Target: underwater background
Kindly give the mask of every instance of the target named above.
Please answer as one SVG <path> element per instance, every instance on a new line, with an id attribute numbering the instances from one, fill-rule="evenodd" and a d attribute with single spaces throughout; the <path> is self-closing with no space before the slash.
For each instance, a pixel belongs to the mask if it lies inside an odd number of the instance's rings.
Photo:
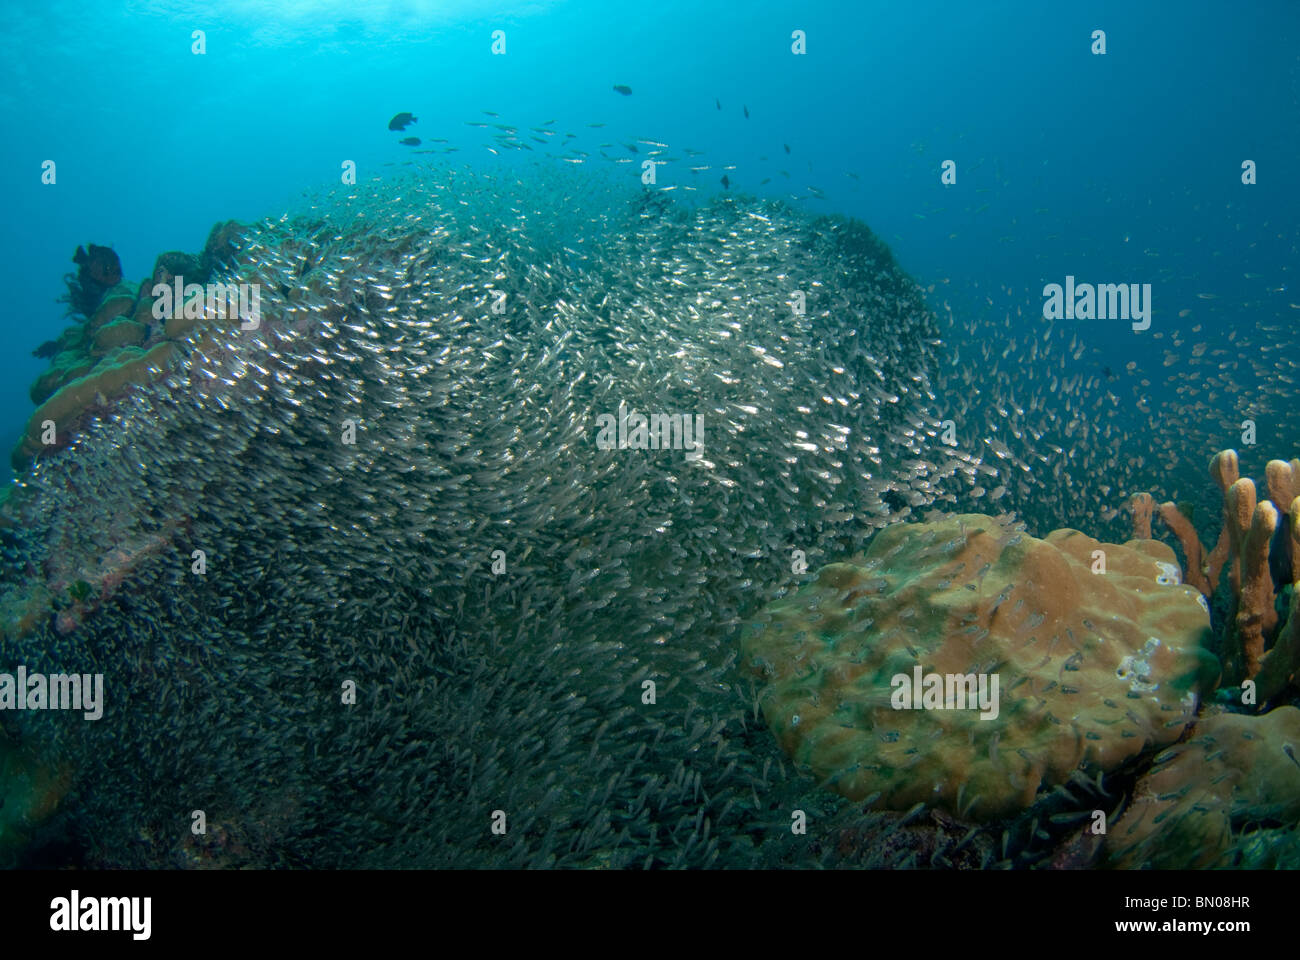
<path id="1" fill-rule="evenodd" d="M 0 430 L 13 454 L 0 575 L 0 856 L 7 865 L 114 867 L 989 867 L 1294 866 L 1300 775 L 1293 578 L 1300 471 L 1296 410 L 1298 8 L 1288 3 L 999 4 L 475 2 L 47 3 L 6 6 L 0 62 L 7 223 L 0 250 L 13 297 L 0 395 Z M 913 670 L 1001 675 L 1001 716 L 894 711 L 890 679 Z M 154 285 L 183 273 L 262 289 L 257 330 L 206 313 L 161 315 Z M 103 675 L 103 717 L 16 707 L 3 683 L 21 664 L 29 673 Z M 1149 283 L 1149 328 L 1115 317 L 1046 317 L 1046 286 Z M 629 411 L 702 419 L 702 452 L 604 444 L 600 419 Z M 71 257 L 106 246 L 111 282 L 97 283 Z"/>

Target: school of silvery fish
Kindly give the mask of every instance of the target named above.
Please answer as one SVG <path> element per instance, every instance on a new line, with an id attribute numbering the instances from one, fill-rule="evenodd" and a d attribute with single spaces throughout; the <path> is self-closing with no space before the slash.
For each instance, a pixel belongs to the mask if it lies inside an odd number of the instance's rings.
<path id="1" fill-rule="evenodd" d="M 1022 816 L 976 832 L 938 812 L 865 812 L 788 765 L 757 710 L 757 684 L 736 664 L 744 622 L 825 564 L 860 552 L 879 528 L 938 509 L 1014 513 L 1037 531 L 1078 524 L 1098 537 L 1125 527 L 1116 509 L 1137 488 L 1200 495 L 1203 456 L 1235 438 L 1242 411 L 1215 397 L 1251 374 L 1228 364 L 1295 367 L 1271 345 L 1199 344 L 1209 396 L 1118 397 L 1103 377 L 1074 368 L 1083 348 L 1054 326 L 936 316 L 883 244 L 859 223 L 734 194 L 690 207 L 569 173 L 532 179 L 439 167 L 341 190 L 297 216 L 247 228 L 230 279 L 261 285 L 261 323 L 255 331 L 220 321 L 193 329 L 182 362 L 84 419 L 70 448 L 37 460 L 14 499 L 3 574 L 9 596 L 75 570 L 103 570 L 116 549 L 126 567 L 84 623 L 45 622 L 4 642 L 5 659 L 35 670 L 104 673 L 108 707 L 94 724 L 38 713 L 12 719 L 69 786 L 44 836 L 72 837 L 88 865 L 519 866 L 1029 865 L 1049 858 L 1064 833 Z M 699 451 L 597 446 L 598 417 L 700 417 Z M 1272 396 L 1249 411 L 1264 421 L 1286 404 Z M 210 827 L 203 836 L 189 829 L 198 809 Z M 792 810 L 815 826 L 791 831 Z"/>

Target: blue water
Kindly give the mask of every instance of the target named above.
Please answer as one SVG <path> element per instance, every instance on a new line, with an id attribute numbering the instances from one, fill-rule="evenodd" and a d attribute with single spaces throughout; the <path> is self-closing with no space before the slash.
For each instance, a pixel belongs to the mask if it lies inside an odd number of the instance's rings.
<path id="1" fill-rule="evenodd" d="M 1220 508 L 1205 475 L 1207 455 L 1226 446 L 1243 446 L 1243 473 L 1260 477 L 1263 457 L 1300 455 L 1293 413 L 1299 380 L 1292 352 L 1275 351 L 1299 320 L 1300 3 L 441 0 L 441 2 L 12 2 L 0 10 L 0 114 L 8 148 L 0 155 L 8 225 L 0 249 L 9 300 L 9 348 L 0 360 L 0 471 L 32 412 L 29 385 L 49 365 L 32 351 L 70 323 L 59 300 L 79 244 L 111 244 L 134 287 L 164 251 L 199 252 L 215 222 L 278 219 L 338 184 L 343 166 L 355 163 L 359 193 L 373 179 L 416 173 L 426 164 L 528 174 L 530 200 L 554 183 L 557 200 L 576 184 L 625 178 L 629 196 L 656 144 L 674 159 L 657 176 L 674 203 L 705 201 L 727 189 L 814 212 L 859 217 L 890 245 L 902 268 L 920 283 L 947 342 L 923 353 L 935 396 L 918 431 L 953 415 L 961 430 L 961 454 L 989 469 L 934 505 L 1020 512 L 1038 507 L 1029 532 L 1072 523 L 1110 541 L 1131 529 L 1119 513 L 1136 488 L 1192 504 L 1205 537 Z M 401 864 L 405 842 L 429 864 L 453 850 L 498 856 L 465 833 L 389 829 L 408 804 L 428 802 L 438 828 L 466 808 L 446 799 L 482 765 L 479 784 L 522 783 L 512 802 L 550 797 L 551 771 L 606 770 L 567 752 L 642 665 L 659 676 L 696 662 L 718 668 L 699 713 L 730 707 L 750 679 L 734 667 L 736 633 L 747 614 L 787 588 L 792 578 L 766 556 L 786 504 L 819 565 L 845 535 L 794 514 L 845 507 L 829 493 L 842 463 L 800 493 L 806 500 L 771 497 L 772 515 L 758 517 L 741 540 L 710 536 L 753 502 L 719 493 L 716 502 L 690 499 L 692 488 L 656 465 L 660 485 L 683 490 L 679 513 L 623 515 L 622 502 L 598 489 L 662 493 L 634 478 L 580 469 L 540 477 L 514 465 L 561 445 L 515 443 L 531 423 L 483 456 L 490 430 L 415 423 L 424 403 L 473 394 L 445 414 L 487 427 L 517 399 L 476 386 L 468 372 L 396 390 L 413 438 L 435 437 L 457 472 L 406 484 L 407 477 L 442 464 L 376 442 L 374 494 L 324 457 L 319 475 L 308 469 L 319 451 L 315 420 L 282 443 L 233 448 L 203 432 L 182 464 L 202 482 L 181 484 L 174 467 L 197 418 L 159 421 L 167 469 L 144 471 L 119 511 L 104 511 L 110 484 L 149 459 L 132 450 L 100 472 L 54 469 L 31 503 L 7 508 L 30 528 L 0 529 L 7 571 L 3 624 L 36 624 L 0 637 L 16 654 L 108 663 L 116 725 L 78 755 L 93 761 L 60 816 L 87 863 L 117 865 L 114 851 L 97 850 L 100 824 L 140 847 L 120 863 L 218 864 L 249 838 L 266 844 L 248 862 L 298 865 L 279 837 L 298 837 L 318 856 L 301 863 L 343 863 L 354 848 L 383 837 L 371 863 Z M 619 793 L 676 789 L 667 777 L 698 754 L 693 698 L 666 706 L 663 717 L 616 720 L 610 757 L 654 728 L 668 746 L 643 761 L 639 752 Z M 1151 284 L 1154 307 L 1149 331 L 1134 333 L 1126 320 L 1067 320 L 1050 327 L 1043 314 L 1044 285 L 1062 282 Z M 227 841 L 177 843 L 158 824 L 171 798 L 208 781 L 258 800 L 236 818 Z M 383 700 L 374 725 L 335 739 L 335 716 L 326 716 L 298 682 L 343 669 L 393 669 L 366 692 Z M 784 847 L 785 836 L 746 848 L 765 815 L 756 807 L 722 824 L 733 797 L 720 800 L 721 865 L 816 864 L 825 852 Z M 776 744 L 756 724 L 717 758 L 720 790 L 746 793 L 767 779 Z M 582 526 L 584 540 L 608 544 L 636 532 L 590 588 L 562 555 L 583 509 L 618 521 Z M 502 532 L 525 548 L 519 584 L 475 580 L 472 554 Z M 999 836 L 1003 862 L 1037 863 L 1040 817 L 1051 804 L 1025 814 L 1010 852 L 999 823 L 966 858 L 989 863 Z M 658 821 L 617 856 L 643 848 L 649 865 L 708 861 L 692 839 L 657 841 Z M 877 499 L 893 517 L 922 486 L 922 470 L 889 461 L 875 481 L 906 480 Z M 196 545 L 213 555 L 211 577 L 195 587 L 173 565 Z M 883 352 L 882 339 L 923 324 L 863 323 L 863 351 Z M 327 790 L 324 810 L 338 818 L 335 842 L 315 836 L 317 821 L 300 815 Z M 499 704 L 474 706 L 481 679 L 509 660 Z M 831 811 L 831 793 L 784 775 L 790 796 Z M 494 130 L 486 124 L 514 126 L 531 150 L 492 150 Z M 1259 416 L 1261 441 L 1253 451 L 1231 434 L 1242 418 Z M 1220 592 L 1210 622 L 1223 634 L 1240 611 Z M 1267 833 L 1278 862 L 1294 863 L 1294 834 Z M 668 808 L 697 830 L 712 799 Z M 564 710 L 548 706 L 554 679 L 589 674 L 565 690 Z M 689 593 L 660 588 L 684 555 Z M 1233 855 L 1242 864 L 1260 863 L 1245 828 Z M 579 285 L 598 282 L 599 256 L 573 272 Z M 787 388 L 764 410 L 787 411 L 804 397 Z M 1066 826 L 1050 825 L 1053 853 L 1097 854 L 1065 849 Z M 749 332 L 769 319 L 774 299 L 756 300 Z M 34 862 L 66 862 L 61 851 L 33 843 Z M 389 131 L 388 118 L 405 110 L 419 122 L 403 132 Z M 519 375 L 532 389 L 550 373 L 534 362 Z M 486 191 L 506 178 L 442 178 Z M 504 506 L 529 508 L 520 517 L 468 515 Z M 622 353 L 591 361 L 590 371 L 617 370 Z M 971 370 L 982 355 L 1003 359 L 995 374 Z M 558 513 L 539 498 L 573 486 Z M 850 244 L 832 256 L 797 261 L 843 266 Z M 590 221 L 557 216 L 557 229 L 583 231 Z M 237 422 L 272 437 L 279 429 L 252 417 Z M 730 764 L 748 765 L 743 791 L 729 779 Z M 1227 663 L 1237 634 L 1213 638 Z M 379 411 L 389 393 L 366 397 L 361 411 Z M 807 35 L 807 55 L 794 55 L 791 32 Z M 221 484 L 246 468 L 239 497 Z M 1257 165 L 1258 183 L 1242 183 L 1242 162 Z M 582 333 L 603 320 L 593 308 L 582 313 Z M 143 829 L 130 803 L 149 795 Z M 897 438 L 892 422 L 862 444 Z M 1105 31 L 1106 55 L 1092 52 L 1094 30 Z M 483 484 L 481 495 L 462 497 L 457 485 Z M 655 625 L 654 652 L 635 645 Z M 437 281 L 462 275 L 437 268 L 425 274 Z M 500 863 L 525 863 L 522 853 L 502 852 Z M 42 183 L 47 161 L 58 170 L 55 183 Z M 474 231 L 496 213 L 465 218 Z M 494 32 L 501 31 L 505 55 L 493 54 Z M 215 389 L 204 416 L 228 395 Z"/>
<path id="2" fill-rule="evenodd" d="M 1187 308 L 1206 326 L 1296 322 L 1295 259 L 1300 208 L 1296 177 L 1300 4 L 1171 2 L 1134 4 L 757 2 L 743 4 L 664 0 L 646 6 L 593 0 L 506 3 L 465 1 L 415 3 L 286 2 L 180 3 L 54 2 L 6 6 L 0 16 L 0 114 L 8 143 L 0 162 L 8 213 L 0 250 L 9 296 L 7 350 L 0 366 L 0 441 L 12 445 L 32 409 L 26 387 L 46 365 L 29 351 L 64 328 L 58 297 L 78 243 L 112 244 L 130 281 L 145 277 L 164 250 L 198 251 L 214 221 L 279 216 L 312 187 L 335 183 L 342 160 L 356 160 L 359 180 L 393 170 L 383 164 L 411 159 L 385 124 L 399 110 L 421 118 L 407 133 L 467 145 L 456 157 L 476 166 L 502 162 L 478 146 L 484 109 L 523 129 L 552 119 L 586 143 L 647 138 L 699 150 L 715 169 L 694 182 L 717 191 L 717 166 L 733 163 L 732 189 L 798 200 L 809 208 L 859 216 L 890 243 L 903 266 L 962 319 L 1022 313 L 1026 324 L 1041 323 L 1042 285 L 1065 279 L 1154 283 L 1155 329 Z M 1078 322 L 1080 336 L 1119 365 L 1141 347 L 1096 323 Z M 1258 163 L 1258 185 L 1241 185 L 1240 163 Z M 807 56 L 789 52 L 794 28 L 807 32 Z M 1107 55 L 1090 54 L 1092 30 L 1106 30 Z M 958 184 L 940 184 L 940 163 L 957 162 Z M 491 55 L 491 32 L 506 31 L 506 55 Z M 206 31 L 206 54 L 191 53 L 191 31 Z M 45 160 L 57 163 L 57 184 L 40 183 Z M 637 177 L 638 164 L 605 169 Z"/>

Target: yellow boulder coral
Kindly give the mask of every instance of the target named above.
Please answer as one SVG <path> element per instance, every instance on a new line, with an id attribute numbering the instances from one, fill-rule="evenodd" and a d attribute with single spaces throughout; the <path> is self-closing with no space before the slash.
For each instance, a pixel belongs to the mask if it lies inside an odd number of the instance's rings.
<path id="1" fill-rule="evenodd" d="M 861 562 L 830 564 L 795 594 L 767 606 L 744 632 L 744 664 L 769 682 L 760 696 L 763 712 L 784 750 L 832 788 L 854 800 L 873 798 L 885 807 L 903 811 L 921 802 L 970 819 L 991 819 L 1031 805 L 1040 790 L 1066 781 L 1077 768 L 1111 770 L 1142 751 L 1173 743 L 1194 716 L 1197 689 L 1217 680 L 1217 663 L 1200 645 L 1209 635 L 1208 611 L 1198 591 L 1181 583 L 1174 555 L 1166 545 L 1147 540 L 1105 545 L 1075 530 L 1057 530 L 1040 540 L 985 515 L 957 515 L 931 523 L 894 525 L 877 534 Z"/>

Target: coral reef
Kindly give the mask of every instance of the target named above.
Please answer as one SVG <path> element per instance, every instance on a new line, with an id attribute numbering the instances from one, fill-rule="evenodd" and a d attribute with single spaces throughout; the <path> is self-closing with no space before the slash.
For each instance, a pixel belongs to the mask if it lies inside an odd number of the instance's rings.
<path id="1" fill-rule="evenodd" d="M 1103 839 L 1075 827 L 1095 809 L 1120 810 L 1136 777 L 1195 723 L 1196 694 L 1213 688 L 1219 663 L 1202 648 L 1211 626 L 1205 605 L 1230 558 L 1242 670 L 1254 650 L 1258 684 L 1296 672 L 1285 626 L 1253 618 L 1267 584 L 1269 511 L 1249 502 L 1233 456 L 1215 459 L 1226 519 L 1218 547 L 1206 555 L 1184 508 L 1142 500 L 1138 543 L 1106 544 L 1069 529 L 1036 540 L 1007 518 L 960 515 L 897 523 L 959 491 L 1022 505 L 1043 493 L 1025 438 L 986 457 L 928 445 L 938 433 L 928 375 L 936 331 L 912 283 L 862 225 L 733 197 L 696 208 L 598 196 L 584 179 L 557 205 L 553 178 L 541 189 L 459 173 L 351 188 L 295 219 L 215 226 L 201 255 L 165 252 L 129 304 L 118 277 L 49 348 L 52 366 L 32 388 L 38 417 L 56 422 L 55 445 L 30 428 L 18 455 L 23 477 L 0 512 L 5 571 L 0 643 L 33 666 L 103 670 L 112 708 L 95 724 L 59 725 L 42 716 L 4 717 L 7 728 L 51 736 L 47 768 L 77 782 L 60 815 L 90 866 L 897 866 L 1092 865 Z M 593 423 L 622 404 L 704 414 L 708 439 L 698 462 L 670 450 L 596 450 Z M 151 286 L 178 278 L 261 284 L 266 299 L 262 329 L 248 333 L 194 309 L 155 319 Z M 930 672 L 1000 676 L 996 719 L 974 710 L 893 710 L 892 678 Z M 1142 864 L 1168 823 L 1179 845 L 1214 825 L 1155 808 L 1171 790 L 1154 781 L 1163 762 L 1141 783 L 1115 863 Z M 1255 802 L 1238 772 L 1222 798 L 1232 856 L 1290 810 Z M 866 556 L 830 567 L 762 612 L 759 584 L 788 583 L 791 544 L 811 558 Z M 1270 467 L 1272 525 L 1295 530 L 1284 475 Z M 1156 510 L 1191 558 L 1184 585 L 1171 548 L 1149 539 Z M 1040 503 L 1059 518 L 1088 505 L 1064 479 Z M 1186 763 L 1243 771 L 1192 739 Z M 211 831 L 195 838 L 176 812 L 206 808 Z M 806 314 L 788 310 L 792 282 L 811 293 Z M 1110 480 L 1123 487 L 1131 469 L 1116 452 Z M 1083 452 L 1060 475 L 1092 476 Z M 509 813 L 508 834 L 489 831 L 495 810 Z M 1098 439 L 1089 426 L 1071 440 L 1082 451 Z M 808 818 L 808 835 L 791 831 L 792 813 Z M 355 682 L 356 702 L 340 704 L 342 684 Z"/>
<path id="2" fill-rule="evenodd" d="M 171 252 L 160 254 L 150 277 L 135 287 L 121 281 L 121 267 L 111 249 L 92 245 L 90 256 L 78 249 L 84 261 L 79 280 L 68 279 L 75 310 L 86 316 L 36 352 L 53 358 L 50 368 L 37 377 L 29 392 L 37 408 L 11 458 L 15 470 L 23 471 L 35 456 L 65 447 L 82 419 L 132 387 L 155 381 L 175 360 L 175 348 L 207 314 L 206 307 L 183 314 L 179 307 L 160 322 L 154 316 L 153 289 L 157 283 L 170 284 L 180 275 L 186 284 L 204 284 L 220 269 L 233 262 L 243 226 L 233 220 L 214 225 L 204 249 L 199 255 Z M 52 438 L 46 433 L 44 422 L 52 419 L 57 427 Z"/>
<path id="3" fill-rule="evenodd" d="M 12 458 L 15 469 L 22 469 L 36 454 L 65 446 L 71 438 L 74 423 L 96 404 L 102 405 L 131 386 L 146 384 L 161 377 L 169 368 L 178 348 L 175 343 L 163 341 L 145 351 L 138 347 L 120 347 L 107 354 L 85 375 L 64 384 L 47 400 L 40 405 L 30 419 L 23 439 L 15 450 Z M 54 424 L 53 436 L 48 435 L 47 421 Z"/>
<path id="4" fill-rule="evenodd" d="M 183 531 L 184 521 L 169 518 L 155 532 L 130 535 L 111 522 L 106 524 L 96 539 L 103 544 L 102 553 L 86 560 L 84 551 L 53 554 L 44 565 L 42 581 L 23 590 L 9 591 L 0 597 L 0 639 L 12 641 L 25 637 L 43 625 L 50 625 L 59 636 L 71 633 L 104 603 L 110 601 L 147 561 L 171 549 L 178 534 Z"/>
<path id="5" fill-rule="evenodd" d="M 1066 782 L 1080 765 L 1105 773 L 1146 750 L 1174 742 L 1194 715 L 1197 689 L 1213 684 L 1218 667 L 1201 646 L 1209 633 L 1208 613 L 1195 590 L 1180 583 L 1172 550 L 1149 539 L 1106 545 L 1073 530 L 1056 530 L 1041 540 L 989 516 L 957 515 L 927 523 L 894 525 L 876 535 L 861 562 L 830 564 L 795 594 L 770 604 L 747 629 L 742 644 L 745 664 L 767 683 L 761 695 L 763 713 L 785 751 L 833 789 L 855 800 L 871 798 L 896 811 L 922 802 L 964 818 L 988 820 L 1033 805 L 1041 790 Z M 924 674 L 997 676 L 1002 699 L 995 718 L 973 709 L 898 709 L 891 692 L 892 677 L 911 677 L 917 668 Z"/>
<path id="6" fill-rule="evenodd" d="M 957 451 L 922 465 L 934 435 L 927 376 L 937 334 L 918 290 L 863 225 L 735 196 L 642 218 L 630 190 L 575 177 L 557 206 L 558 181 L 454 172 L 346 188 L 303 215 L 214 236 L 226 282 L 261 284 L 262 327 L 206 322 L 187 331 L 163 375 L 119 392 L 68 421 L 69 446 L 32 461 L 6 509 L 13 522 L 3 581 L 24 623 L 3 640 L 10 663 L 104 673 L 108 707 L 101 721 L 66 724 L 46 715 L 5 716 L 4 723 L 48 735 L 79 776 L 66 828 L 89 865 L 135 867 L 207 862 L 318 866 L 750 866 L 980 862 L 1014 855 L 1028 830 L 1003 847 L 934 821 L 863 814 L 784 764 L 735 667 L 739 626 L 764 600 L 755 586 L 786 575 L 785 548 L 793 540 L 812 557 L 852 555 L 879 529 L 978 473 Z M 634 410 L 705 418 L 703 450 L 597 447 L 598 417 Z M 189 841 L 183 812 L 203 807 L 214 830 L 207 842 Z M 139 543 L 116 590 L 105 590 L 118 548 Z M 806 312 L 789 307 L 792 277 L 809 292 Z M 848 838 L 890 832 L 878 847 L 857 850 Z M 172 343 L 151 321 L 149 339 L 125 351 Z M 792 833 L 792 811 L 808 815 L 808 834 Z M 491 832 L 496 809 L 508 813 L 508 834 Z M 755 324 L 755 303 L 777 320 Z"/>
<path id="7" fill-rule="evenodd" d="M 1151 770 L 1138 781 L 1130 808 L 1113 828 L 1107 843 L 1109 861 L 1116 866 L 1182 869 L 1232 866 L 1240 833 L 1264 826 L 1295 825 L 1300 817 L 1300 709 L 1284 705 L 1261 717 L 1224 713 L 1200 719 L 1191 738 L 1158 755 Z"/>

